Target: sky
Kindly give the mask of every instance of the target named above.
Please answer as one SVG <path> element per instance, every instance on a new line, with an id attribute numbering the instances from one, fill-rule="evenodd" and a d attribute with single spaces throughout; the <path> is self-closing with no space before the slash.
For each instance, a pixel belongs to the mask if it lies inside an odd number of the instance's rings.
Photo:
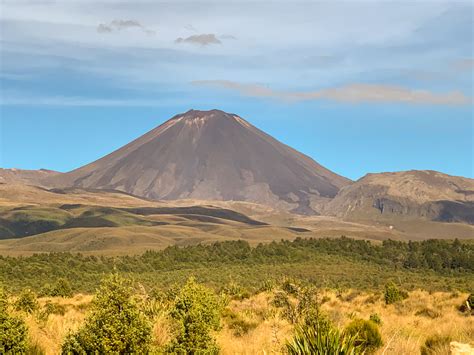
<path id="1" fill-rule="evenodd" d="M 474 6 L 472 2 L 438 1 L 224 1 L 212 2 L 176 0 L 172 2 L 148 1 L 41 1 L 0 0 L 0 167 L 68 171 L 100 158 L 150 130 L 175 115 L 191 109 L 219 109 L 237 114 L 281 141 L 310 156 L 324 166 L 351 179 L 357 179 L 368 173 L 417 169 L 428 169 L 474 178 L 474 124 L 473 109 L 474 55 L 473 40 Z"/>

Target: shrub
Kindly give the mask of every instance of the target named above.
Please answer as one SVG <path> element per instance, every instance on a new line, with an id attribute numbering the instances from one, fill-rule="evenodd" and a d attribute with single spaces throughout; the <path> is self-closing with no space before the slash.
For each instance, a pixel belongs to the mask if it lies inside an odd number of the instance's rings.
<path id="1" fill-rule="evenodd" d="M 194 278 L 190 278 L 177 296 L 170 314 L 178 323 L 179 327 L 177 336 L 169 345 L 167 350 L 172 353 L 185 354 L 194 354 L 198 353 L 217 354 L 219 350 L 217 344 L 211 335 L 211 331 L 219 329 L 220 325 L 220 319 L 222 307 L 214 293 L 204 286 L 197 283 Z"/>
<path id="2" fill-rule="evenodd" d="M 470 313 L 474 315 L 474 294 L 470 294 L 467 299 L 459 308 L 460 311 L 464 313 Z"/>
<path id="3" fill-rule="evenodd" d="M 289 301 L 288 297 L 285 292 L 281 291 L 276 291 L 278 292 L 275 292 L 272 302 L 272 305 L 277 308 L 283 308 L 288 306 Z"/>
<path id="4" fill-rule="evenodd" d="M 62 354 L 97 354 L 114 353 L 119 354 L 148 353 L 151 342 L 151 326 L 132 298 L 132 291 L 129 282 L 116 273 L 105 279 L 95 295 L 90 313 L 86 319 L 85 324 L 75 333 L 68 335 L 63 344 L 62 349 Z"/>
<path id="5" fill-rule="evenodd" d="M 250 297 L 250 293 L 242 287 L 234 282 L 230 282 L 229 284 L 222 288 L 221 292 L 226 295 L 230 296 L 232 299 L 237 300 L 242 300 Z"/>
<path id="6" fill-rule="evenodd" d="M 434 310 L 426 307 L 419 310 L 414 314 L 417 316 L 422 316 L 433 319 L 437 318 L 441 316 L 441 313 Z"/>
<path id="7" fill-rule="evenodd" d="M 246 320 L 238 316 L 237 317 L 229 319 L 228 324 L 229 325 L 229 329 L 232 329 L 234 336 L 239 337 L 240 337 L 255 329 L 258 325 L 257 322 L 254 322 Z"/>
<path id="8" fill-rule="evenodd" d="M 23 311 L 27 313 L 32 313 L 38 309 L 39 305 L 37 300 L 37 296 L 34 292 L 29 289 L 24 289 L 21 293 L 15 303 L 15 307 L 17 311 Z"/>
<path id="9" fill-rule="evenodd" d="M 452 341 L 451 337 L 447 336 L 438 335 L 434 335 L 426 339 L 425 343 L 420 347 L 421 355 L 447 354 L 451 353 L 450 352 L 450 342 Z"/>
<path id="10" fill-rule="evenodd" d="M 470 309 L 474 309 L 474 294 L 470 294 L 468 297 L 467 301 L 466 301 L 470 308 Z"/>
<path id="11" fill-rule="evenodd" d="M 355 336 L 341 334 L 338 329 L 332 328 L 326 331 L 318 331 L 315 327 L 299 326 L 296 330 L 293 339 L 286 343 L 286 347 L 288 354 L 293 355 L 311 354 L 320 355 L 332 354 L 347 355 L 360 354 L 361 352 L 355 342 Z"/>
<path id="12" fill-rule="evenodd" d="M 299 288 L 297 284 L 288 279 L 286 279 L 282 284 L 282 289 L 287 293 L 291 295 L 297 295 L 298 291 L 299 293 Z"/>
<path id="13" fill-rule="evenodd" d="M 59 278 L 50 290 L 49 295 L 49 296 L 58 297 L 63 297 L 65 298 L 72 297 L 73 294 L 71 286 L 68 280 L 67 280 L 63 278 Z"/>
<path id="14" fill-rule="evenodd" d="M 383 322 L 382 321 L 380 317 L 377 313 L 374 313 L 370 315 L 369 320 L 373 322 L 378 325 L 382 325 Z"/>
<path id="15" fill-rule="evenodd" d="M 42 321 L 46 321 L 51 314 L 55 314 L 63 316 L 66 312 L 66 306 L 57 303 L 53 303 L 48 301 L 44 306 L 40 314 L 39 315 L 39 319 Z"/>
<path id="16" fill-rule="evenodd" d="M 269 292 L 273 291 L 276 286 L 274 281 L 269 279 L 270 280 L 266 280 L 263 282 L 258 290 L 258 292 Z"/>
<path id="17" fill-rule="evenodd" d="M 357 319 L 354 320 L 346 327 L 345 332 L 347 334 L 355 337 L 356 339 L 355 343 L 368 353 L 373 353 L 377 349 L 383 345 L 382 338 L 379 330 L 376 324 L 369 320 Z"/>
<path id="18" fill-rule="evenodd" d="M 27 334 L 27 328 L 23 320 L 16 317 L 11 316 L 8 311 L 8 302 L 6 294 L 0 286 L 0 354 L 24 354 L 28 351 Z"/>
<path id="19" fill-rule="evenodd" d="M 384 296 L 386 305 L 387 304 L 392 304 L 408 298 L 408 294 L 406 291 L 400 290 L 392 281 L 385 286 L 385 291 Z"/>

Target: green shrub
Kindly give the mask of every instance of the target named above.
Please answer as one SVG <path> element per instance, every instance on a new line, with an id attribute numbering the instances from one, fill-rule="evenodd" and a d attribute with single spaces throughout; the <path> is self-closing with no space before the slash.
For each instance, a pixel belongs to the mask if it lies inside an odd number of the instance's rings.
<path id="1" fill-rule="evenodd" d="M 289 301 L 288 297 L 286 293 L 282 291 L 276 291 L 274 294 L 273 300 L 272 301 L 272 305 L 277 308 L 283 308 L 288 306 L 289 302 Z"/>
<path id="2" fill-rule="evenodd" d="M 401 290 L 392 282 L 391 282 L 387 284 L 386 283 L 385 288 L 384 298 L 386 304 L 392 304 L 403 300 L 407 298 L 408 298 L 408 293 L 405 291 Z"/>
<path id="3" fill-rule="evenodd" d="M 282 290 L 289 294 L 289 295 L 293 295 L 295 296 L 299 292 L 299 288 L 297 284 L 288 279 L 286 279 L 282 284 Z"/>
<path id="4" fill-rule="evenodd" d="M 448 336 L 437 335 L 433 335 L 426 339 L 425 343 L 420 347 L 421 355 L 450 354 L 450 345 L 452 338 Z"/>
<path id="5" fill-rule="evenodd" d="M 56 297 L 63 297 L 65 298 L 72 297 L 73 294 L 71 285 L 70 285 L 69 281 L 63 278 L 59 278 L 50 290 L 49 295 L 49 296 Z"/>
<path id="6" fill-rule="evenodd" d="M 232 299 L 237 300 L 242 300 L 250 297 L 250 293 L 241 286 L 237 284 L 234 282 L 230 282 L 229 284 L 225 286 L 221 289 L 221 293 L 222 293 L 231 297 Z"/>
<path id="7" fill-rule="evenodd" d="M 364 350 L 368 353 L 374 353 L 377 349 L 383 345 L 381 334 L 377 326 L 374 322 L 366 320 L 360 319 L 355 319 L 345 328 L 345 333 L 356 338 L 356 345 L 360 346 L 362 350 Z"/>
<path id="8" fill-rule="evenodd" d="M 68 335 L 62 346 L 62 354 L 136 354 L 148 353 L 151 342 L 151 326 L 145 316 L 139 309 L 133 298 L 130 282 L 115 273 L 105 279 L 95 295 L 90 312 L 83 326 L 75 333 Z"/>
<path id="9" fill-rule="evenodd" d="M 378 325 L 382 325 L 383 322 L 382 321 L 380 317 L 377 313 L 374 313 L 370 315 L 369 320 L 373 322 Z"/>
<path id="10" fill-rule="evenodd" d="M 55 314 L 63 316 L 66 312 L 66 306 L 57 303 L 53 303 L 48 301 L 44 306 L 39 315 L 39 320 L 43 321 L 47 321 L 47 320 L 51 314 Z"/>
<path id="11" fill-rule="evenodd" d="M 39 305 L 37 300 L 37 296 L 34 292 L 29 289 L 24 289 L 21 293 L 15 303 L 15 309 L 18 311 L 23 311 L 27 313 L 32 313 L 36 311 L 38 309 Z"/>
<path id="12" fill-rule="evenodd" d="M 8 300 L 3 288 L 0 287 L 0 354 L 26 354 L 28 349 L 27 334 L 27 327 L 23 320 L 16 317 L 11 316 L 8 311 Z"/>
<path id="13" fill-rule="evenodd" d="M 469 314 L 470 313 L 474 315 L 474 294 L 470 294 L 467 299 L 459 308 L 459 309 L 461 312 Z"/>
<path id="14" fill-rule="evenodd" d="M 219 350 L 216 341 L 211 335 L 211 331 L 219 329 L 222 306 L 213 292 L 204 286 L 197 283 L 194 278 L 190 278 L 177 296 L 170 314 L 178 323 L 178 333 L 176 337 L 169 345 L 167 350 L 172 353 L 185 354 L 217 354 Z"/>
<path id="15" fill-rule="evenodd" d="M 474 309 L 474 294 L 471 294 L 468 296 L 467 303 L 469 305 L 470 309 Z"/>
<path id="16" fill-rule="evenodd" d="M 253 321 L 250 321 L 246 320 L 239 316 L 236 316 L 238 317 L 228 319 L 228 323 L 229 329 L 233 330 L 233 335 L 237 337 L 240 337 L 255 329 L 258 325 L 258 323 Z"/>
<path id="17" fill-rule="evenodd" d="M 263 292 L 269 292 L 273 291 L 276 286 L 274 280 L 265 280 L 261 285 L 258 290 L 258 293 Z"/>
<path id="18" fill-rule="evenodd" d="M 321 355 L 335 354 L 340 355 L 349 355 L 362 354 L 355 342 L 355 336 L 341 334 L 338 329 L 332 328 L 326 331 L 318 331 L 315 327 L 301 326 L 297 326 L 294 337 L 286 343 L 286 349 L 289 355 L 304 355 L 308 354 Z"/>

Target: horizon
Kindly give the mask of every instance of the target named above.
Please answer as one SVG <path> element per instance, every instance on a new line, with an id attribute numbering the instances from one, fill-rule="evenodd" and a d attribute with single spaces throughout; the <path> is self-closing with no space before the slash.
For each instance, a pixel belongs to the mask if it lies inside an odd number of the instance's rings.
<path id="1" fill-rule="evenodd" d="M 448 1 L 407 3 L 375 2 L 313 2 L 283 3 L 260 2 L 224 3 L 209 2 L 187 3 L 121 3 L 67 2 L 3 1 L 0 22 L 2 27 L 0 77 L 0 168 L 47 169 L 66 172 L 92 162 L 130 142 L 172 117 L 193 107 L 204 110 L 216 108 L 239 115 L 260 129 L 340 175 L 356 180 L 368 173 L 414 170 L 433 170 L 452 175 L 474 178 L 473 45 L 473 4 L 467 1 L 453 3 Z"/>

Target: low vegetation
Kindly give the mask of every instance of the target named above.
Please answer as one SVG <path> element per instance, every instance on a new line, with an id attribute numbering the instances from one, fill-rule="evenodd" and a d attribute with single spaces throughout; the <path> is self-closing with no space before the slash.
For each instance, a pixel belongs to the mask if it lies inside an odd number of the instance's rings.
<path id="1" fill-rule="evenodd" d="M 22 296 L 2 293 L 0 309 L 0 352 L 8 354 L 26 353 L 35 354 L 83 354 L 88 353 L 149 354 L 200 354 L 269 353 L 310 354 L 445 354 L 453 341 L 468 343 L 473 340 L 474 328 L 471 317 L 459 311 L 455 306 L 467 298 L 467 294 L 455 293 L 416 291 L 409 292 L 407 298 L 390 305 L 385 304 L 383 289 L 373 293 L 351 290 L 322 289 L 297 280 L 287 280 L 274 284 L 272 290 L 263 290 L 243 298 L 233 298 L 224 292 L 214 291 L 191 277 L 183 284 L 166 290 L 150 289 L 131 279 L 116 273 L 105 277 L 94 296 L 76 294 L 71 298 L 59 297 L 41 297 L 33 300 L 39 305 L 33 313 L 13 307 Z M 425 308 L 438 309 L 440 317 L 430 318 L 418 313 Z"/>
<path id="2" fill-rule="evenodd" d="M 318 287 L 347 288 L 366 290 L 374 290 L 384 286 L 388 280 L 395 280 L 401 287 L 397 297 L 403 296 L 403 290 L 412 290 L 421 287 L 432 291 L 443 290 L 456 290 L 471 292 L 474 281 L 474 244 L 456 241 L 433 240 L 406 243 L 393 241 L 385 241 L 379 244 L 342 237 L 338 239 L 299 239 L 261 244 L 253 248 L 246 241 L 228 241 L 211 244 L 182 247 L 173 246 L 160 251 L 149 251 L 139 256 L 104 257 L 65 253 L 38 254 L 27 257 L 10 257 L 0 256 L 0 280 L 14 292 L 29 288 L 42 295 L 53 295 L 61 293 L 68 297 L 71 292 L 93 292 L 104 274 L 116 271 L 128 274 L 146 286 L 168 289 L 176 282 L 184 283 L 191 273 L 215 289 L 230 286 L 235 282 L 239 284 L 241 296 L 248 292 L 252 293 L 286 277 L 310 282 Z"/>
<path id="3" fill-rule="evenodd" d="M 9 295 L 2 291 L 0 309 L 0 353 L 71 354 L 97 353 L 140 354 L 184 353 L 229 354 L 239 353 L 340 354 L 438 354 L 449 349 L 452 340 L 467 344 L 474 339 L 474 327 L 471 317 L 473 278 L 472 245 L 445 241 L 427 241 L 410 245 L 391 241 L 375 245 L 368 242 L 342 238 L 284 241 L 251 247 L 245 242 L 239 241 L 184 247 L 171 247 L 159 252 L 148 252 L 141 256 L 125 257 L 99 257 L 68 254 L 52 254 L 18 258 L 0 257 L 0 271 Z M 436 253 L 443 255 L 440 269 L 426 260 L 435 260 Z M 422 262 L 416 267 L 406 263 L 416 253 Z M 429 282 L 433 282 L 430 290 L 422 290 Z"/>

